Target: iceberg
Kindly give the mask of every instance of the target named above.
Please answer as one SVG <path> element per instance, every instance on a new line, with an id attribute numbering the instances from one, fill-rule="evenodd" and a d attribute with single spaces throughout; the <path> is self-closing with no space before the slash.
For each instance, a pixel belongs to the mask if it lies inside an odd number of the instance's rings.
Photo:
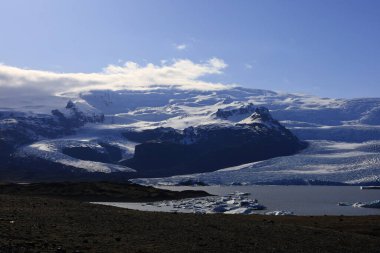
<path id="1" fill-rule="evenodd" d="M 353 204 L 353 207 L 370 208 L 380 208 L 380 200 L 374 200 L 376 201 L 366 202 L 358 202 Z"/>

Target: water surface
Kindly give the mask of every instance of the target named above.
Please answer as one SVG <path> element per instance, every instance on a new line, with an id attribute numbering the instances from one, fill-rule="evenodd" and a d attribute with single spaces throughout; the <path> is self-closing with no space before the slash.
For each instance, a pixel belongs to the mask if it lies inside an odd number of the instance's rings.
<path id="1" fill-rule="evenodd" d="M 362 190 L 357 186 L 200 186 L 195 187 L 173 186 L 161 186 L 157 188 L 167 189 L 175 191 L 186 190 L 204 190 L 211 194 L 222 196 L 235 191 L 247 192 L 251 193 L 250 198 L 256 199 L 262 204 L 268 208 L 264 211 L 257 211 L 257 213 L 263 213 L 278 210 L 292 211 L 297 215 L 380 215 L 380 209 L 366 208 L 357 208 L 349 206 L 338 206 L 337 202 L 347 202 L 351 203 L 360 202 L 367 202 L 380 199 L 380 190 Z M 173 211 L 170 207 L 164 206 L 160 207 L 148 205 L 144 203 L 106 203 L 111 205 L 138 210 L 151 211 Z"/>

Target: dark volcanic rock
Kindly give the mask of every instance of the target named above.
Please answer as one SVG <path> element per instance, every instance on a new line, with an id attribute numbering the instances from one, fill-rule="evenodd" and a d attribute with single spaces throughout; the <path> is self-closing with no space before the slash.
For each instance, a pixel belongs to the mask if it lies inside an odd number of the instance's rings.
<path id="1" fill-rule="evenodd" d="M 106 163 L 110 163 L 117 164 L 122 158 L 122 152 L 120 148 L 100 141 L 99 145 L 103 148 L 101 149 L 97 149 L 90 146 L 65 147 L 62 149 L 62 153 L 69 156 L 82 160 L 92 161 Z"/>
<path id="2" fill-rule="evenodd" d="M 0 184 L 0 194 L 32 196 L 47 196 L 57 198 L 64 198 L 88 201 L 99 201 L 106 202 L 115 201 L 140 202 L 151 201 L 168 200 L 210 196 L 207 192 L 194 190 L 176 191 L 172 191 L 163 189 L 159 189 L 149 186 L 144 186 L 127 182 L 119 183 L 102 181 L 104 182 L 56 182 L 42 183 L 20 184 L 10 183 Z"/>
<path id="3" fill-rule="evenodd" d="M 68 147 L 62 149 L 62 153 L 75 158 L 82 160 L 94 161 L 98 162 L 109 163 L 113 163 L 112 159 L 109 157 L 108 153 L 104 152 L 100 152 L 89 147 Z"/>
<path id="4" fill-rule="evenodd" d="M 302 142 L 288 130 L 276 121 L 272 119 L 267 109 L 258 107 L 248 120 L 246 124 L 236 124 L 235 126 L 209 125 L 188 128 L 181 132 L 173 129 L 161 128 L 139 132 L 128 132 L 124 134 L 126 138 L 135 141 L 145 141 L 141 144 L 136 146 L 135 150 L 135 154 L 133 158 L 122 162 L 122 164 L 137 170 L 140 177 L 153 177 L 195 173 L 213 171 L 227 167 L 263 160 L 279 156 L 290 155 L 295 153 L 307 145 Z"/>

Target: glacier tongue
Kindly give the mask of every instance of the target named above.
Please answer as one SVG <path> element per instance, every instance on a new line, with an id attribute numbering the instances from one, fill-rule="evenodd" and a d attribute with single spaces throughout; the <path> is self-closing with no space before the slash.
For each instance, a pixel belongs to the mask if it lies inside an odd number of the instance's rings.
<path id="1" fill-rule="evenodd" d="M 375 141 L 363 143 L 349 143 L 326 141 L 310 141 L 310 146 L 296 155 L 273 158 L 263 161 L 227 168 L 213 172 L 163 178 L 156 178 L 134 179 L 135 182 L 145 184 L 176 185 L 182 182 L 191 180 L 197 182 L 201 182 L 208 185 L 237 185 L 260 184 L 293 184 L 308 183 L 308 181 L 319 181 L 319 183 L 336 183 L 363 184 L 380 181 L 380 157 L 378 148 L 380 144 L 380 141 Z"/>

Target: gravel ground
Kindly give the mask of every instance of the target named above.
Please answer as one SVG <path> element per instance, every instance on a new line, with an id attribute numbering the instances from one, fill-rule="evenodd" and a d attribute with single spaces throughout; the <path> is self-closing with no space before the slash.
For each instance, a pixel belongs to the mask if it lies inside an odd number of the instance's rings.
<path id="1" fill-rule="evenodd" d="M 92 204 L 71 200 L 55 199 L 51 197 L 38 197 L 7 195 L 0 195 L 0 252 L 380 252 L 380 216 L 344 217 L 330 217 L 326 216 L 316 217 L 282 217 L 251 215 L 224 215 L 220 214 L 208 215 L 143 212 Z"/>

